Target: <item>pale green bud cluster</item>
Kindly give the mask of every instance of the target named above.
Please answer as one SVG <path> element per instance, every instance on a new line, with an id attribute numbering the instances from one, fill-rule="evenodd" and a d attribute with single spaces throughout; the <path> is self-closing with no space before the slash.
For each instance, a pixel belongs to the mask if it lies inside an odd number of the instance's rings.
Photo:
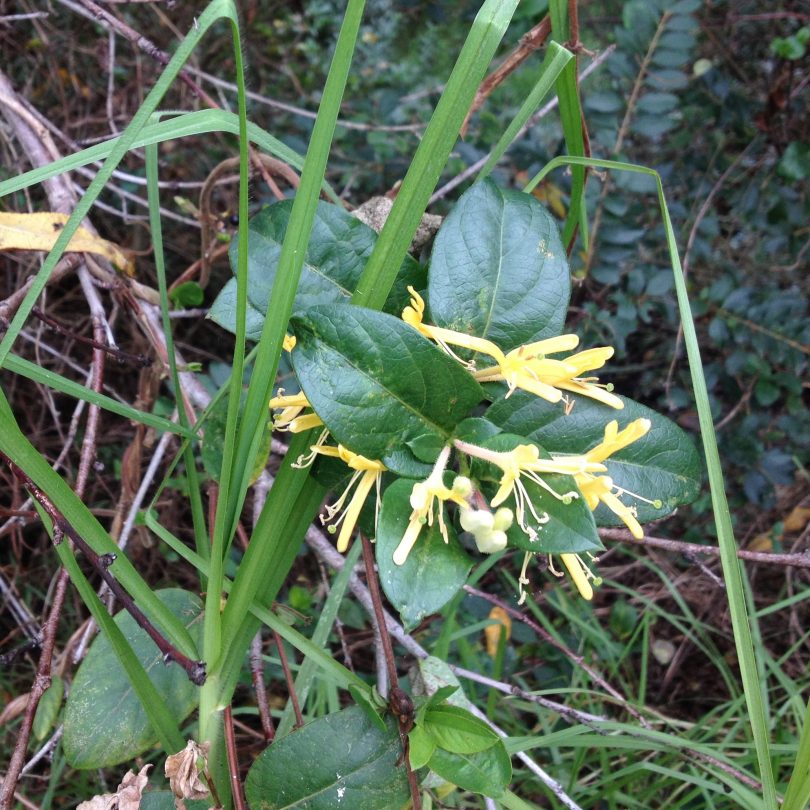
<path id="1" fill-rule="evenodd" d="M 489 554 L 503 550 L 507 544 L 506 530 L 512 525 L 514 518 L 512 510 L 503 506 L 494 513 L 485 509 L 460 509 L 460 522 L 463 529 L 473 534 L 479 552 Z"/>

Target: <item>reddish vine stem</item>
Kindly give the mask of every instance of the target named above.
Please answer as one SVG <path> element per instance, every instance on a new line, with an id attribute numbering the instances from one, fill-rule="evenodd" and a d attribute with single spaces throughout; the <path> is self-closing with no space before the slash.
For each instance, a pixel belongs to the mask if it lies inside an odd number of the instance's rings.
<path id="1" fill-rule="evenodd" d="M 247 807 L 240 778 L 232 713 L 232 708 L 229 703 L 225 708 L 224 713 L 224 730 L 229 772 L 231 783 L 231 791 L 234 801 L 235 810 L 247 810 Z"/>
<path id="2" fill-rule="evenodd" d="M 283 641 L 276 631 L 272 630 L 273 635 L 284 675 L 296 720 L 295 723 L 295 728 L 301 728 L 304 724 L 303 718 L 299 703 L 294 681 L 287 657 L 285 649 L 283 645 Z"/>
<path id="3" fill-rule="evenodd" d="M 387 628 L 378 579 L 375 569 L 374 556 L 371 543 L 365 535 L 361 535 L 363 558 L 368 589 L 370 594 L 374 611 L 374 616 L 383 649 L 390 687 L 389 692 L 389 708 L 397 719 L 402 746 L 402 762 L 405 766 L 411 795 L 413 810 L 421 810 L 422 806 L 418 782 L 409 760 L 409 742 L 408 733 L 413 726 L 414 707 L 410 697 L 399 687 L 392 642 Z"/>
<path id="4" fill-rule="evenodd" d="M 269 744 L 275 739 L 275 727 L 269 707 L 266 686 L 264 680 L 264 669 L 262 655 L 262 645 L 261 632 L 258 632 L 252 641 L 250 653 L 250 663 L 251 675 L 257 702 L 258 710 L 265 742 Z"/>

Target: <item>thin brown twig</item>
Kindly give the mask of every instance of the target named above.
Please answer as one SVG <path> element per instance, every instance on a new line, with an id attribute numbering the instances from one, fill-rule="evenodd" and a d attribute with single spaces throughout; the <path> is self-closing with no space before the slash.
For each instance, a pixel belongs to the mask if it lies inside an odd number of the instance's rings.
<path id="1" fill-rule="evenodd" d="M 295 728 L 301 728 L 305 724 L 299 703 L 294 680 L 289 664 L 283 641 L 277 632 L 271 629 L 277 649 L 288 690 L 289 697 L 292 704 L 293 710 L 295 717 Z"/>
<path id="2" fill-rule="evenodd" d="M 234 802 L 235 810 L 247 810 L 247 806 L 244 795 L 240 777 L 232 712 L 232 708 L 230 703 L 224 708 L 224 732 L 231 785 L 231 792 Z"/>
<path id="3" fill-rule="evenodd" d="M 164 656 L 165 660 L 175 662 L 184 669 L 191 681 L 199 686 L 205 682 L 205 661 L 192 661 L 166 639 L 154 626 L 108 569 L 114 564 L 116 555 L 111 553 L 99 555 L 81 536 L 65 518 L 49 498 L 20 467 L 0 451 L 0 457 L 20 480 L 49 516 L 54 526 L 54 544 L 60 543 L 62 535 L 66 535 L 79 549 L 98 572 L 110 590 L 136 622 L 149 636 Z"/>
<path id="4" fill-rule="evenodd" d="M 645 535 L 641 540 L 636 540 L 628 530 L 620 529 L 603 528 L 599 530 L 600 537 L 642 547 L 646 546 L 680 554 L 702 556 L 719 556 L 720 550 L 718 546 L 705 545 Z M 802 552 L 786 553 L 759 552 L 742 549 L 738 549 L 736 553 L 738 558 L 749 562 L 788 566 L 796 568 L 810 568 L 810 550 Z"/>
<path id="5" fill-rule="evenodd" d="M 463 589 L 468 593 L 483 599 L 499 607 L 513 618 L 525 624 L 545 642 L 549 644 L 566 656 L 569 660 L 582 670 L 597 684 L 616 700 L 624 708 L 644 726 L 648 727 L 647 721 L 627 700 L 620 692 L 613 687 L 579 655 L 557 640 L 529 616 L 513 607 L 501 599 L 466 584 Z"/>

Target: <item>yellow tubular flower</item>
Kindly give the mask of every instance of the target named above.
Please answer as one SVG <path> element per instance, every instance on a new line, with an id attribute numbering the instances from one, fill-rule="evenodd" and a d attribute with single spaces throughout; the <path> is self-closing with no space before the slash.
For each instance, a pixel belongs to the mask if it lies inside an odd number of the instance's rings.
<path id="1" fill-rule="evenodd" d="M 443 475 L 450 455 L 451 447 L 446 445 L 441 452 L 429 477 L 424 481 L 414 484 L 410 497 L 412 511 L 407 529 L 393 555 L 393 560 L 396 565 L 404 565 L 424 525 L 433 526 L 435 504 L 439 529 L 446 544 L 449 540 L 443 514 L 443 501 L 451 500 L 466 509 L 467 503 L 464 494 L 469 492 L 469 479 L 459 477 L 452 488 L 447 488 L 443 482 Z"/>
<path id="2" fill-rule="evenodd" d="M 540 475 L 545 474 L 555 474 L 572 475 L 586 469 L 587 462 L 584 457 L 572 456 L 559 459 L 539 459 L 539 449 L 533 445 L 519 445 L 510 451 L 503 452 L 491 450 L 457 440 L 454 443 L 457 449 L 469 455 L 492 463 L 503 471 L 498 492 L 491 501 L 491 507 L 497 507 L 512 495 L 515 500 L 515 516 L 522 531 L 533 541 L 538 537 L 538 530 L 528 523 L 527 512 L 538 528 L 549 520 L 548 514 L 539 515 L 520 477 L 526 477 L 557 499 L 566 502 L 580 496 L 574 490 L 560 495 Z M 604 465 L 593 463 L 590 468 L 596 471 L 606 471 Z"/>
<path id="3" fill-rule="evenodd" d="M 581 596 L 588 601 L 592 600 L 594 592 L 590 581 L 594 576 L 590 569 L 581 559 L 578 554 L 568 553 L 561 553 L 560 559 L 570 575 Z"/>
<path id="4" fill-rule="evenodd" d="M 581 464 L 581 471 L 573 473 L 576 482 L 590 509 L 595 511 L 600 501 L 622 520 L 637 540 L 643 538 L 643 530 L 637 519 L 634 507 L 624 504 L 617 495 L 623 491 L 614 486 L 613 480 L 608 476 L 597 476 L 593 473 L 607 471 L 602 462 L 612 455 L 646 435 L 651 426 L 650 420 L 641 418 L 632 422 L 619 432 L 617 420 L 610 421 L 605 428 L 603 441 L 582 456 L 553 456 L 555 461 L 567 461 L 572 467 Z M 638 499 L 645 500 L 639 496 L 632 495 Z"/>
<path id="5" fill-rule="evenodd" d="M 585 372 L 601 368 L 614 352 L 612 347 L 592 348 L 567 357 L 563 360 L 548 359 L 546 355 L 569 351 L 578 345 L 578 337 L 574 335 L 562 335 L 554 338 L 524 345 L 507 353 L 504 361 L 495 366 L 477 370 L 473 376 L 480 382 L 505 381 L 509 387 L 508 396 L 519 388 L 554 403 L 562 399 L 562 391 L 569 391 L 586 396 L 620 410 L 624 405 L 620 399 L 595 382 L 596 378 L 580 376 Z"/>
<path id="6" fill-rule="evenodd" d="M 294 336 L 284 334 L 283 343 L 283 349 L 288 352 L 292 351 L 296 344 L 296 337 Z"/>
<path id="7" fill-rule="evenodd" d="M 414 288 L 410 286 L 407 289 L 411 296 L 410 305 L 403 310 L 402 319 L 425 337 L 437 343 L 445 352 L 464 365 L 470 367 L 470 363 L 464 361 L 455 354 L 449 346 L 453 345 L 490 355 L 498 363 L 505 361 L 505 357 L 502 351 L 491 341 L 451 330 L 429 325 L 423 323 L 425 306 L 424 301 Z"/>
<path id="8" fill-rule="evenodd" d="M 313 412 L 301 415 L 304 410 L 311 407 L 306 397 L 303 393 L 292 395 L 283 395 L 283 389 L 279 389 L 278 395 L 270 400 L 269 408 L 282 411 L 275 415 L 273 421 L 273 429 L 297 433 L 323 425 L 322 420 Z"/>
<path id="9" fill-rule="evenodd" d="M 344 553 L 347 549 L 362 508 L 372 488 L 377 487 L 377 508 L 379 508 L 379 490 L 381 474 L 387 470 L 382 463 L 354 453 L 341 445 L 336 447 L 317 445 L 312 448 L 313 454 L 339 458 L 355 471 L 344 491 L 335 503 L 326 507 L 325 512 L 320 517 L 322 523 L 332 522 L 332 532 L 340 525 L 340 531 L 336 546 L 339 552 Z M 355 484 L 357 485 L 347 507 L 343 509 Z"/>

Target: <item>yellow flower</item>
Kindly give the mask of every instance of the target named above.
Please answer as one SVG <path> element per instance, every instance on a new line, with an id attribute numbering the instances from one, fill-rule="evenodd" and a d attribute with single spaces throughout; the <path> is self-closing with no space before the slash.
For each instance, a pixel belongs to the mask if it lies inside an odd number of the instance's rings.
<path id="1" fill-rule="evenodd" d="M 601 464 L 608 457 L 641 438 L 650 430 L 651 423 L 648 419 L 639 418 L 630 423 L 622 430 L 618 431 L 618 422 L 614 420 L 607 424 L 605 428 L 603 441 L 582 456 L 553 456 L 555 461 L 566 461 L 573 465 L 581 464 L 581 469 L 574 473 L 575 480 L 586 502 L 591 510 L 595 510 L 600 501 L 621 519 L 637 539 L 643 538 L 643 531 L 636 517 L 636 509 L 621 502 L 619 495 L 627 493 L 640 500 L 647 500 L 615 486 L 610 476 L 598 476 L 593 474 L 607 469 Z M 660 501 L 648 501 L 659 508 Z"/>
<path id="2" fill-rule="evenodd" d="M 571 476 L 585 469 L 587 463 L 584 457 L 563 457 L 559 460 L 555 459 L 539 459 L 539 449 L 533 445 L 519 445 L 510 451 L 494 451 L 458 440 L 453 442 L 458 450 L 491 463 L 502 469 L 499 490 L 491 501 L 491 506 L 496 507 L 503 503 L 511 494 L 515 500 L 515 516 L 520 527 L 530 540 L 534 542 L 538 535 L 537 529 L 528 523 L 527 512 L 538 528 L 549 520 L 548 514 L 539 515 L 520 477 L 526 477 L 557 499 L 566 502 L 579 497 L 575 490 L 562 494 L 555 491 L 540 475 L 545 474 L 561 474 Z M 605 466 L 593 463 L 591 467 L 594 471 L 605 470 Z"/>
<path id="3" fill-rule="evenodd" d="M 559 402 L 563 397 L 562 391 L 568 391 L 589 397 L 617 409 L 623 408 L 623 403 L 618 397 L 596 383 L 597 378 L 581 376 L 586 372 L 601 368 L 614 352 L 612 347 L 592 348 L 567 357 L 563 360 L 549 359 L 546 355 L 569 351 L 578 345 L 579 340 L 576 335 L 563 335 L 521 346 L 507 353 L 503 361 L 494 366 L 478 370 L 472 375 L 480 382 L 505 381 L 509 387 L 508 396 L 518 388 L 525 390 L 553 403 Z"/>
<path id="4" fill-rule="evenodd" d="M 413 287 L 407 287 L 411 296 L 410 305 L 403 310 L 402 319 L 426 337 L 434 341 L 448 354 L 471 370 L 476 380 L 480 382 L 506 381 L 510 395 L 515 389 L 520 388 L 555 403 L 563 398 L 562 390 L 590 397 L 619 410 L 624 405 L 619 398 L 597 383 L 595 378 L 581 376 L 586 372 L 601 368 L 614 353 L 611 347 L 589 349 L 561 360 L 551 359 L 545 355 L 571 351 L 579 344 L 577 335 L 563 335 L 523 345 L 506 354 L 492 341 L 424 323 L 425 303 Z M 491 357 L 496 365 L 476 370 L 472 363 L 464 361 L 455 354 L 451 346 L 465 348 Z"/>
<path id="5" fill-rule="evenodd" d="M 325 512 L 320 517 L 322 523 L 331 522 L 330 530 L 335 531 L 340 525 L 340 531 L 336 546 L 339 552 L 344 553 L 347 549 L 362 508 L 372 488 L 377 487 L 377 513 L 379 509 L 379 491 L 381 474 L 387 470 L 382 463 L 354 453 L 341 445 L 334 447 L 315 444 L 312 448 L 313 454 L 339 458 L 355 471 L 344 491 L 335 503 L 326 507 Z M 356 487 L 347 507 L 343 507 L 356 483 Z"/>
<path id="6" fill-rule="evenodd" d="M 443 502 L 450 500 L 463 507 L 467 506 L 466 496 L 471 492 L 471 485 L 469 480 L 461 476 L 456 477 L 452 488 L 448 488 L 444 485 L 443 476 L 449 458 L 451 447 L 446 445 L 441 452 L 428 478 L 424 481 L 414 484 L 410 497 L 410 503 L 412 510 L 407 528 L 393 555 L 394 564 L 404 565 L 424 525 L 433 526 L 435 505 L 440 532 L 445 542 L 449 541 L 443 513 Z"/>
<path id="7" fill-rule="evenodd" d="M 287 335 L 285 334 L 282 347 L 285 351 L 290 352 L 292 351 L 296 344 L 296 336 Z"/>
<path id="8" fill-rule="evenodd" d="M 594 592 L 591 583 L 593 580 L 597 585 L 602 581 L 593 575 L 593 573 L 589 567 L 578 554 L 570 553 L 560 553 L 560 559 L 571 577 L 581 596 L 588 601 L 592 600 Z M 556 576 L 562 576 L 562 574 L 555 571 L 549 557 L 549 568 Z"/>
<path id="9" fill-rule="evenodd" d="M 449 346 L 453 345 L 489 355 L 498 362 L 504 361 L 505 357 L 502 351 L 491 341 L 451 330 L 429 325 L 423 323 L 425 306 L 424 301 L 414 288 L 410 286 L 407 289 L 411 296 L 410 305 L 403 310 L 402 319 L 425 337 L 436 342 L 446 353 L 468 368 L 473 369 L 474 365 L 459 358 Z"/>
<path id="10" fill-rule="evenodd" d="M 313 412 L 301 415 L 304 410 L 312 407 L 303 393 L 292 395 L 283 395 L 283 389 L 279 389 L 278 395 L 270 400 L 269 408 L 282 411 L 274 416 L 273 429 L 295 433 L 302 432 L 323 425 L 322 420 Z"/>

